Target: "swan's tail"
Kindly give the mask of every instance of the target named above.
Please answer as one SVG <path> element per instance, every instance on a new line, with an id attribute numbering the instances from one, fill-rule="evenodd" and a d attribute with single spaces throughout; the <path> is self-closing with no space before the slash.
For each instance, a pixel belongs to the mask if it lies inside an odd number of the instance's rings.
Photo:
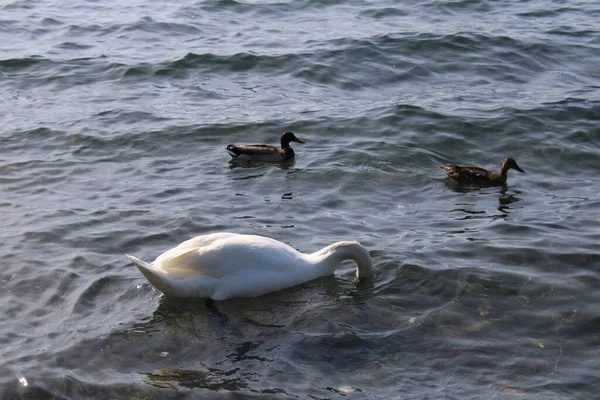
<path id="1" fill-rule="evenodd" d="M 125 254 L 135 265 L 146 278 L 155 288 L 164 293 L 168 292 L 168 285 L 165 281 L 161 275 L 159 271 L 150 264 L 131 255 Z"/>

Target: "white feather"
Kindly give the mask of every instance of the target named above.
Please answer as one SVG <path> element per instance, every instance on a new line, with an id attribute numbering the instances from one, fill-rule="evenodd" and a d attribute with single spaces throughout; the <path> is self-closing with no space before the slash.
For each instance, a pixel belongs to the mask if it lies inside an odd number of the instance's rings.
<path id="1" fill-rule="evenodd" d="M 357 242 L 350 241 L 338 242 L 312 254 L 304 254 L 281 242 L 267 237 L 222 232 L 193 238 L 162 254 L 151 264 L 127 255 L 153 286 L 165 294 L 176 297 L 196 297 L 223 300 L 236 297 L 252 297 L 294 286 L 313 279 L 330 274 L 346 259 L 351 259 L 357 263 L 357 276 L 363 278 L 372 276 L 372 262 L 367 250 Z"/>

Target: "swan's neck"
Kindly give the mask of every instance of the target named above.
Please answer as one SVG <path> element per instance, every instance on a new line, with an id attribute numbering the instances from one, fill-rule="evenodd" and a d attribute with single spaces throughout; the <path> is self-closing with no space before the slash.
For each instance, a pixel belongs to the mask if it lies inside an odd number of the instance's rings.
<path id="1" fill-rule="evenodd" d="M 340 265 L 344 261 L 349 259 L 355 262 L 357 266 L 357 279 L 371 277 L 373 273 L 372 260 L 367 250 L 357 242 L 351 241 L 343 241 L 332 244 L 310 255 L 314 261 L 317 268 L 322 271 L 323 275 L 333 273 Z"/>

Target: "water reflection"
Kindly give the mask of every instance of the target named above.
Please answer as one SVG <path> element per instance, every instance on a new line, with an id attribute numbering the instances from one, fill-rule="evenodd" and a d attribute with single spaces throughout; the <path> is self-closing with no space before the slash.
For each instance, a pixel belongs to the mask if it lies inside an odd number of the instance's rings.
<path id="1" fill-rule="evenodd" d="M 255 174 L 238 174 L 240 175 L 230 177 L 230 179 L 235 180 L 244 180 L 258 178 L 263 176 L 267 173 L 265 172 L 261 173 Z"/>
<path id="2" fill-rule="evenodd" d="M 457 182 L 451 179 L 446 178 L 444 182 L 447 187 L 451 190 L 458 193 L 467 193 L 481 191 L 489 190 L 495 187 L 488 187 L 476 185 L 471 185 Z M 508 187 L 505 185 L 498 187 L 502 189 L 506 189 Z"/>
<path id="3" fill-rule="evenodd" d="M 495 208 L 501 213 L 491 213 L 482 208 L 475 202 L 466 202 L 454 203 L 457 207 L 450 210 L 450 212 L 459 212 L 465 215 L 457 220 L 482 219 L 492 219 L 490 220 L 506 219 L 510 213 L 515 207 L 511 204 L 521 201 L 519 196 L 522 192 L 514 190 L 510 192 L 507 186 L 503 186 L 495 188 L 466 188 L 462 186 L 452 188 L 456 193 L 475 194 L 484 196 L 498 194 L 498 201 L 499 205 Z M 474 199 L 479 200 L 480 196 Z"/>
<path id="4" fill-rule="evenodd" d="M 477 207 L 477 204 L 466 204 L 456 204 L 462 206 L 462 207 L 449 210 L 452 212 L 459 212 L 467 215 L 457 218 L 457 220 L 469 220 L 473 219 L 475 220 L 488 219 L 493 220 L 506 219 L 508 215 L 504 214 L 489 214 L 487 211 L 468 208 L 466 207 Z"/>
<path id="5" fill-rule="evenodd" d="M 509 210 L 513 209 L 515 207 L 510 207 L 511 204 L 520 201 L 520 197 L 516 197 L 522 192 L 518 191 L 514 191 L 514 193 L 507 193 L 506 187 L 500 191 L 501 195 L 498 199 L 499 203 L 498 211 L 508 214 Z"/>
<path id="6" fill-rule="evenodd" d="M 246 169 L 251 168 L 266 167 L 270 166 L 277 167 L 283 170 L 287 170 L 295 166 L 295 159 L 277 163 L 270 163 L 262 161 L 250 160 L 239 160 L 233 159 L 229 161 L 229 169 L 234 170 L 239 168 Z"/>
<path id="7" fill-rule="evenodd" d="M 148 384 L 161 388 L 176 389 L 183 387 L 191 389 L 205 389 L 213 391 L 218 391 L 222 390 L 233 391 L 244 389 L 248 387 L 247 381 L 254 375 L 248 373 L 246 379 L 234 375 L 238 372 L 238 368 L 233 368 L 230 370 L 221 370 L 217 368 L 210 368 L 205 371 L 199 370 L 191 370 L 176 368 L 172 369 L 168 368 L 161 368 L 149 373 L 143 373 L 148 379 Z"/>
<path id="8" fill-rule="evenodd" d="M 259 178 L 265 175 L 274 169 L 279 169 L 287 172 L 285 174 L 292 174 L 302 170 L 298 168 L 294 168 L 295 164 L 295 160 L 278 163 L 270 163 L 258 161 L 246 160 L 239 161 L 237 160 L 229 160 L 229 167 L 230 173 L 228 177 L 232 180 L 243 180 Z"/>
<path id="9" fill-rule="evenodd" d="M 251 368 L 240 369 L 247 361 L 263 363 L 272 361 L 264 357 L 263 340 L 252 340 L 253 335 L 241 326 L 247 325 L 240 314 L 223 302 L 218 303 L 204 299 L 184 299 L 160 296 L 159 304 L 150 321 L 135 328 L 136 332 L 146 332 L 149 343 L 143 343 L 150 348 L 163 350 L 159 356 L 146 363 L 148 370 L 139 373 L 147 378 L 146 383 L 155 387 L 173 389 L 185 388 L 218 391 L 222 390 L 233 391 L 247 389 L 256 374 Z"/>
<path id="10" fill-rule="evenodd" d="M 164 295 L 160 295 L 159 306 L 153 314 L 152 319 L 147 323 L 150 325 L 167 322 L 172 325 L 185 326 L 190 322 L 191 318 L 200 319 L 203 324 L 208 325 L 224 326 L 231 323 L 228 317 L 220 311 L 217 303 L 210 299 L 190 298 L 177 298 Z"/>

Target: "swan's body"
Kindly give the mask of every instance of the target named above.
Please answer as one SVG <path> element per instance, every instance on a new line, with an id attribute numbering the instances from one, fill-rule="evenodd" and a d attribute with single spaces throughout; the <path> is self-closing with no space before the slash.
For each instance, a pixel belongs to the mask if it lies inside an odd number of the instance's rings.
<path id="1" fill-rule="evenodd" d="M 357 242 L 351 241 L 338 242 L 311 254 L 304 254 L 281 242 L 266 237 L 231 233 L 216 233 L 190 239 L 158 256 L 153 263 L 149 264 L 134 257 L 127 255 L 154 287 L 165 294 L 176 297 L 189 297 L 210 298 L 214 300 L 223 300 L 236 297 L 252 297 L 294 286 L 333 273 L 343 260 L 352 259 L 357 265 L 357 278 L 364 278 L 372 276 L 372 261 L 368 251 Z"/>
<path id="2" fill-rule="evenodd" d="M 306 143 L 301 139 L 297 138 L 294 133 L 288 131 L 283 133 L 280 139 L 281 148 L 272 145 L 262 144 L 254 144 L 240 145 L 230 144 L 225 148 L 226 150 L 234 160 L 249 160 L 271 162 L 280 162 L 292 160 L 295 156 L 294 150 L 290 146 L 290 142 Z"/>
<path id="3" fill-rule="evenodd" d="M 507 180 L 507 172 L 511 169 L 515 169 L 523 173 L 526 172 L 518 166 L 515 160 L 511 158 L 506 158 L 503 162 L 499 173 L 486 169 L 480 167 L 448 164 L 447 166 L 440 166 L 439 168 L 446 172 L 449 178 L 459 183 L 459 184 L 481 186 L 490 186 L 505 185 Z"/>

